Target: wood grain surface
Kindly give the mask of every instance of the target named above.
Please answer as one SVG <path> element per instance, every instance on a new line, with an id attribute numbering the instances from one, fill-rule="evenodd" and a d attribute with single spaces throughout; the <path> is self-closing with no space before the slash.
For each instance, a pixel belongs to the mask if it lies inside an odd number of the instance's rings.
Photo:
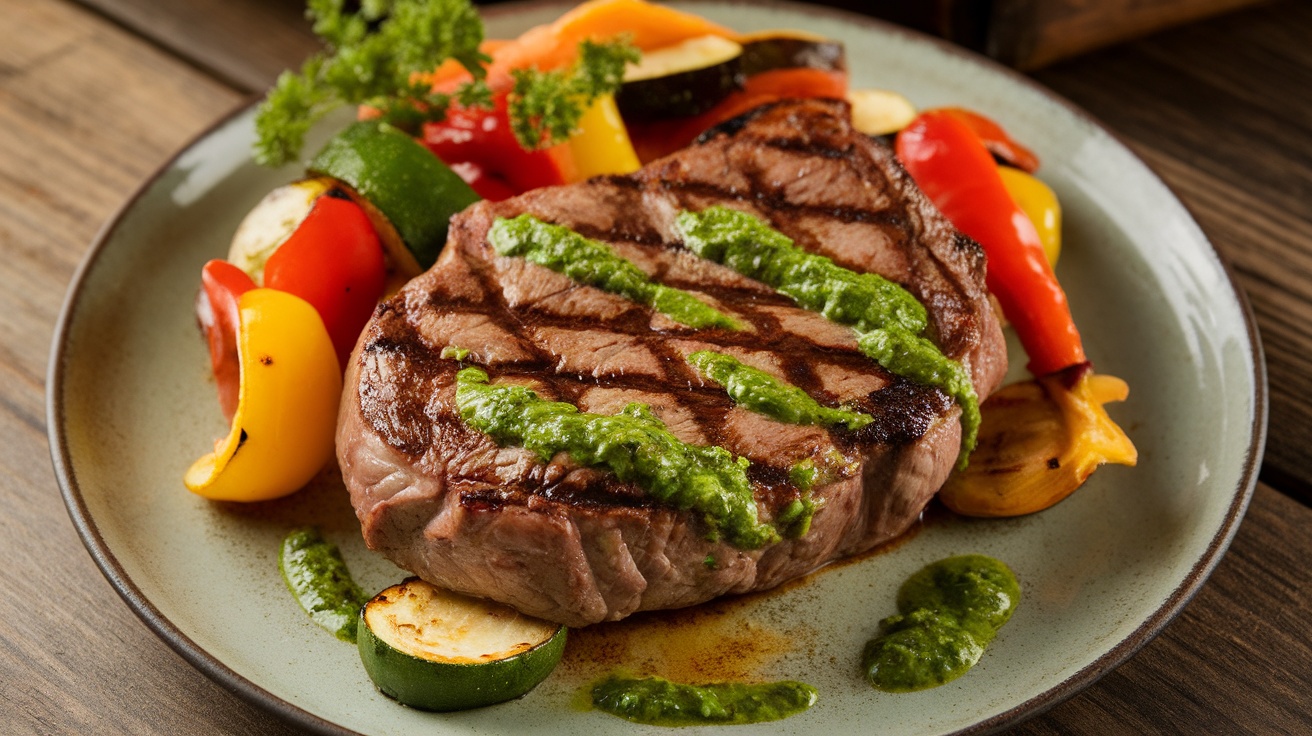
<path id="1" fill-rule="evenodd" d="M 142 0 L 0 0 L 0 474 L 0 684 L 0 734 L 282 734 L 295 730 L 239 700 L 192 668 L 143 626 L 100 575 L 68 521 L 48 461 L 43 391 L 48 349 L 64 290 L 94 234 L 143 178 L 188 139 L 243 100 L 308 49 L 298 0 L 190 0 L 158 5 Z M 1015 733 L 1305 733 L 1312 729 L 1312 572 L 1312 509 L 1312 295 L 1312 6 L 1287 0 L 1172 31 L 1050 68 L 1036 78 L 1085 107 L 1127 141 L 1176 191 L 1220 250 L 1233 261 L 1259 317 L 1271 379 L 1271 433 L 1263 480 L 1228 556 L 1184 614 L 1133 659 L 1075 698 L 1016 728 Z"/>

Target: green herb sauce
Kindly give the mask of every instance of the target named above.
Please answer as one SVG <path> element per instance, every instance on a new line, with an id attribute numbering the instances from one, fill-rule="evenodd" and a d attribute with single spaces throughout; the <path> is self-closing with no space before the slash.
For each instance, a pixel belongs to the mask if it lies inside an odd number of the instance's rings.
<path id="1" fill-rule="evenodd" d="M 464 422 L 502 444 L 517 443 L 546 460 L 563 451 L 582 465 L 607 468 L 623 482 L 634 482 L 661 503 L 700 514 L 716 536 L 722 535 L 729 543 L 741 549 L 756 549 L 781 539 L 774 527 L 761 522 L 746 471 L 749 464 L 745 458 L 736 458 L 724 448 L 691 445 L 676 438 L 646 404 L 630 403 L 617 415 L 585 414 L 569 403 L 546 401 L 529 388 L 516 385 L 490 385 L 486 371 L 470 366 L 457 373 L 456 402 Z"/>
<path id="2" fill-rule="evenodd" d="M 488 239 L 498 254 L 509 256 L 518 256 L 562 274 L 577 282 L 620 295 L 650 307 L 679 323 L 694 328 L 721 328 L 735 330 L 743 328 L 736 320 L 703 302 L 691 293 L 651 281 L 645 273 L 632 262 L 618 255 L 606 244 L 587 238 L 565 227 L 544 222 L 526 212 L 512 219 L 498 218 L 489 230 Z"/>
<path id="3" fill-rule="evenodd" d="M 818 695 L 815 688 L 804 683 L 788 681 L 761 684 L 721 683 L 705 685 L 690 685 L 674 683 L 659 677 L 635 678 L 612 676 L 592 686 L 591 696 L 594 707 L 633 722 L 665 726 L 716 725 L 745 724 L 779 720 L 807 710 L 815 703 Z"/>
<path id="4" fill-rule="evenodd" d="M 940 686 L 962 675 L 980 659 L 985 648 L 1009 619 L 1020 599 L 1019 582 L 1005 564 L 984 555 L 968 555 L 945 559 L 923 568 L 901 586 L 898 597 L 899 614 L 880 621 L 881 635 L 867 643 L 863 655 L 863 669 L 874 688 L 891 692 L 908 692 Z"/>
<path id="5" fill-rule="evenodd" d="M 763 282 L 791 298 L 801 307 L 821 314 L 831 320 L 863 331 L 896 326 L 916 335 L 927 327 L 927 314 L 923 306 L 901 286 L 876 274 L 856 272 L 839 266 L 828 258 L 799 249 L 791 239 L 750 214 L 722 206 L 712 206 L 699 213 L 681 211 L 675 223 L 688 248 L 698 255 L 729 267 L 743 275 Z"/>
<path id="6" fill-rule="evenodd" d="M 865 426 L 874 420 L 870 416 L 859 412 L 822 406 L 799 387 L 783 382 L 766 372 L 746 365 L 732 356 L 708 350 L 691 353 L 686 359 L 703 377 L 720 384 L 735 403 L 749 410 L 786 423 L 829 426 L 841 425 L 854 430 Z"/>
<path id="7" fill-rule="evenodd" d="M 326 541 L 315 528 L 302 528 L 291 531 L 283 540 L 280 551 L 279 566 L 285 583 L 298 602 L 314 621 L 343 641 L 355 642 L 359 611 L 369 598 L 353 580 L 336 546 Z"/>
<path id="8" fill-rule="evenodd" d="M 862 352 L 894 374 L 940 388 L 962 407 L 962 452 L 957 466 L 965 467 L 970 451 L 974 449 L 980 420 L 978 398 L 967 372 L 959 363 L 946 357 L 932 342 L 922 336 L 928 324 L 925 308 L 903 287 L 876 274 L 860 273 L 839 266 L 829 259 L 798 248 L 791 239 L 750 214 L 722 206 L 714 206 L 697 213 L 681 211 L 675 223 L 687 247 L 696 254 L 727 266 L 743 275 L 763 282 L 793 299 L 800 307 L 817 312 L 837 323 L 851 326 L 858 334 L 858 344 Z"/>

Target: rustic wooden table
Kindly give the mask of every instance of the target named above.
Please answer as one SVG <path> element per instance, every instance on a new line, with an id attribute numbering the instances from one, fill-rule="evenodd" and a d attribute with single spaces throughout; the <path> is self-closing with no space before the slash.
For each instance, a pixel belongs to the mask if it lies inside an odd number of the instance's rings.
<path id="1" fill-rule="evenodd" d="M 278 70 L 302 57 L 313 46 L 300 15 L 300 0 L 189 0 L 157 5 L 151 0 L 0 0 L 0 471 L 0 684 L 0 733 L 285 733 L 294 730 L 207 680 L 144 627 L 105 582 L 70 525 L 48 462 L 43 390 L 48 348 L 65 287 L 96 231 L 135 186 L 185 141 L 269 83 Z M 1312 3 L 1285 0 L 1154 36 L 1043 70 L 1034 77 L 1102 119 L 1168 182 L 1237 272 L 1260 322 L 1270 378 L 1270 440 L 1253 503 L 1226 558 L 1184 613 L 1133 659 L 1081 694 L 1015 729 L 1019 733 L 1304 733 L 1312 731 L 1312 572 L 1312 206 Z"/>

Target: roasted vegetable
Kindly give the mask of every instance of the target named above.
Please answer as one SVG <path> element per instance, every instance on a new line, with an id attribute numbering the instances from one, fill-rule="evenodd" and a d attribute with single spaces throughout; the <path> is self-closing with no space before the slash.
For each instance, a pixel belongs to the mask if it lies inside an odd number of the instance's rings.
<path id="1" fill-rule="evenodd" d="M 582 118 L 577 132 L 569 138 L 568 144 L 573 164 L 572 178 L 577 181 L 600 175 L 625 174 L 638 170 L 640 165 L 622 118 L 613 97 L 607 96 L 598 99 Z"/>
<path id="2" fill-rule="evenodd" d="M 1013 139 L 1004 129 L 991 119 L 973 111 L 963 108 L 940 108 L 940 112 L 952 115 L 967 125 L 971 129 L 992 155 L 1006 163 L 1027 173 L 1034 173 L 1039 168 L 1039 159 L 1033 152 Z"/>
<path id="3" fill-rule="evenodd" d="M 309 213 L 315 201 L 333 186 L 332 180 L 324 178 L 309 178 L 278 187 L 268 193 L 244 218 L 234 235 L 229 251 L 227 260 L 248 274 L 258 286 L 262 283 L 265 264 L 274 251 L 285 241 Z"/>
<path id="4" fill-rule="evenodd" d="M 1055 267 L 1061 251 L 1061 211 L 1059 201 L 1051 188 L 1034 176 L 1014 167 L 1004 165 L 999 167 L 998 171 L 1008 192 L 1016 203 L 1025 213 L 1035 227 L 1049 264 Z"/>
<path id="5" fill-rule="evenodd" d="M 309 168 L 312 173 L 331 177 L 346 185 L 352 198 L 363 207 L 397 269 L 412 276 L 432 265 L 445 242 L 450 217 L 479 199 L 478 195 L 446 165 L 409 136 L 393 127 L 374 121 L 361 121 L 350 126 L 330 140 L 311 162 Z"/>
<path id="6" fill-rule="evenodd" d="M 1080 335 L 1071 316 L 1065 293 L 1056 279 L 1034 225 L 1010 196 L 989 151 L 971 126 L 954 110 L 925 111 L 897 135 L 896 154 L 920 187 L 956 227 L 980 243 L 988 257 L 987 283 L 1028 353 L 1030 372 L 1039 377 L 1087 362 Z"/>
<path id="7" fill-rule="evenodd" d="M 361 330 L 372 314 L 386 286 L 387 276 L 382 246 L 364 210 L 348 198 L 329 195 L 318 198 L 304 220 L 268 260 L 264 283 L 269 287 L 293 294 L 309 302 L 319 314 L 333 343 L 339 362 L 344 368 Z"/>
<path id="8" fill-rule="evenodd" d="M 266 287 L 243 292 L 238 300 L 239 318 L 236 340 L 240 372 L 239 398 L 228 436 L 216 443 L 214 451 L 199 458 L 186 472 L 183 483 L 192 491 L 209 499 L 227 501 L 262 501 L 284 496 L 302 488 L 333 456 L 337 408 L 342 386 L 341 370 L 330 338 L 314 306 L 295 296 Z"/>
<path id="9" fill-rule="evenodd" d="M 1022 515 L 1046 509 L 1072 494 L 1101 463 L 1136 465 L 1138 454 L 1129 438 L 1107 414 L 1103 404 L 1128 398 L 1128 385 L 1120 379 L 1079 368 L 1004 387 L 984 403 L 979 441 L 968 468 L 951 476 L 939 496 L 950 509 L 968 516 L 1001 517 Z"/>
<path id="10" fill-rule="evenodd" d="M 536 188 L 566 183 L 571 179 L 573 167 L 570 151 L 563 145 L 544 150 L 525 150 L 516 139 L 510 125 L 506 95 L 498 95 L 492 110 L 458 108 L 450 110 L 444 121 L 425 124 L 421 138 L 422 144 L 442 161 L 455 167 L 468 162 L 477 166 L 484 176 L 516 194 Z"/>
<path id="11" fill-rule="evenodd" d="M 257 286 L 245 272 L 230 263 L 216 259 L 206 263 L 202 270 L 201 289 L 197 297 L 196 311 L 199 324 L 205 334 L 210 354 L 212 371 L 217 385 L 220 407 L 225 419 L 231 422 L 238 406 L 240 383 L 240 367 L 238 345 L 240 317 L 239 302 L 241 295 Z"/>
<path id="12" fill-rule="evenodd" d="M 557 624 L 528 617 L 505 605 L 448 592 L 414 577 L 381 592 L 361 609 L 356 639 L 365 669 L 383 694 L 411 707 L 436 711 L 452 711 L 482 707 L 522 696 L 547 677 L 559 661 L 566 643 L 566 629 Z"/>
<path id="13" fill-rule="evenodd" d="M 629 120 L 657 120 L 698 115 L 714 107 L 742 85 L 744 76 L 741 69 L 743 49 L 739 44 L 716 35 L 708 35 L 686 40 L 681 43 L 644 54 L 638 63 L 629 66 L 625 73 L 623 85 L 615 98 L 621 113 Z"/>
<path id="14" fill-rule="evenodd" d="M 841 98 L 847 93 L 847 77 L 845 73 L 803 68 L 771 70 L 745 79 L 743 89 L 728 96 L 724 101 L 701 115 L 685 118 L 645 122 L 628 119 L 630 137 L 640 160 L 645 163 L 683 148 L 691 143 L 707 129 L 768 103 L 790 98 Z"/>
<path id="15" fill-rule="evenodd" d="M 691 38 L 712 35 L 733 38 L 733 32 L 696 15 L 642 0 L 593 0 L 579 5 L 551 23 L 532 28 L 514 40 L 484 45 L 483 49 L 492 59 L 487 68 L 487 83 L 494 91 L 505 92 L 513 85 L 512 70 L 532 68 L 545 71 L 565 68 L 576 61 L 581 43 L 585 40 L 609 39 L 624 35 L 638 49 L 644 53 L 671 46 Z M 454 85 L 469 78 L 469 72 L 454 60 L 448 60 L 431 75 L 430 79 L 436 89 L 453 89 Z"/>
<path id="16" fill-rule="evenodd" d="M 910 124 L 917 114 L 914 106 L 902 95 L 891 91 L 875 89 L 849 90 L 847 97 L 851 110 L 853 127 L 869 136 L 881 136 L 895 133 Z"/>
<path id="17" fill-rule="evenodd" d="M 745 76 L 751 76 L 771 70 L 789 68 L 806 68 L 842 72 L 846 71 L 845 49 L 842 42 L 814 34 L 795 30 L 774 30 L 742 35 L 736 39 L 743 49 L 742 58 L 742 71 Z"/>

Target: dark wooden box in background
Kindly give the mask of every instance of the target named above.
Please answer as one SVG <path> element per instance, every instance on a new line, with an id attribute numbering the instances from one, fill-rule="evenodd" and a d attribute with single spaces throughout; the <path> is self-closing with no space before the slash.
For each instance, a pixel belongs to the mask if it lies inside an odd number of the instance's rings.
<path id="1" fill-rule="evenodd" d="M 825 4 L 872 15 L 936 35 L 988 55 L 1012 67 L 1030 70 L 1098 48 L 1166 28 L 1257 3 L 1261 0 L 819 0 Z"/>

